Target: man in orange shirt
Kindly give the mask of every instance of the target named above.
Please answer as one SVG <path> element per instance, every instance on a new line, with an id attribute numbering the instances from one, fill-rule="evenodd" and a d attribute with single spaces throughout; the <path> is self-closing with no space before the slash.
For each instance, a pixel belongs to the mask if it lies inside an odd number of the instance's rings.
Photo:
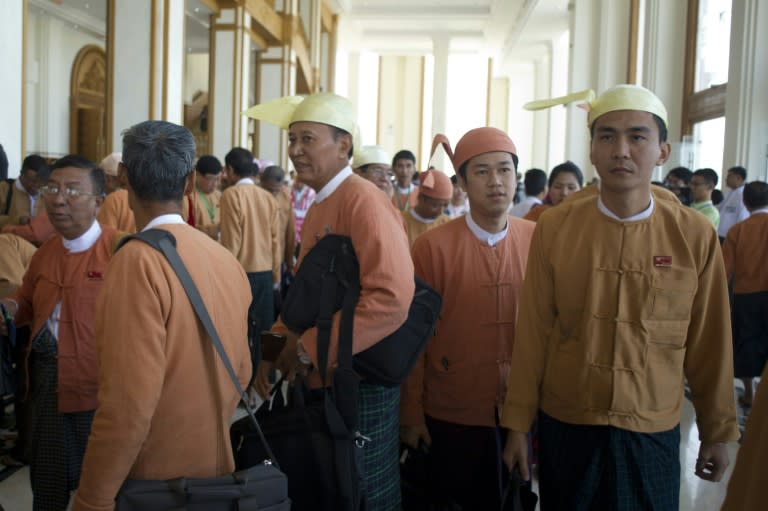
<path id="1" fill-rule="evenodd" d="M 418 186 L 413 183 L 413 177 L 416 170 L 415 164 L 416 160 L 414 154 L 410 151 L 406 150 L 402 150 L 394 155 L 392 162 L 392 168 L 396 176 L 396 180 L 394 194 L 392 198 L 392 202 L 400 211 L 405 212 L 416 206 L 418 194 Z"/>
<path id="2" fill-rule="evenodd" d="M 768 258 L 768 248 L 765 243 L 768 238 L 768 183 L 755 181 L 744 186 L 743 201 L 750 215 L 747 219 L 734 225 L 729 230 L 722 248 L 727 277 L 732 281 L 734 293 L 732 307 L 734 355 L 734 376 L 742 379 L 745 387 L 745 394 L 738 399 L 743 406 L 748 407 L 752 405 L 754 390 L 754 378 L 760 376 L 768 358 L 768 270 L 765 263 Z"/>
<path id="3" fill-rule="evenodd" d="M 33 412 L 30 463 L 34 510 L 64 509 L 79 481 L 81 464 L 97 401 L 98 379 L 95 333 L 96 302 L 117 237 L 116 230 L 96 222 L 96 211 L 103 200 L 104 184 L 103 172 L 93 163 L 77 155 L 68 155 L 54 163 L 46 185 L 41 188 L 48 217 L 58 233 L 37 250 L 18 290 L 3 302 L 19 325 L 31 324 L 32 337 L 27 361 Z M 0 321 L 0 334 L 5 333 L 5 323 Z"/>
<path id="4" fill-rule="evenodd" d="M 353 107 L 348 99 L 329 93 L 320 93 L 305 98 L 289 97 L 253 107 L 246 113 L 254 118 L 270 120 L 289 131 L 289 155 L 299 178 L 318 193 L 303 225 L 298 266 L 309 251 L 327 234 L 337 234 L 351 238 L 360 269 L 360 297 L 354 311 L 352 351 L 358 353 L 379 342 L 402 325 L 406 318 L 414 290 L 413 268 L 401 219 L 385 195 L 369 182 L 353 173 L 348 163 L 353 151 L 353 135 L 357 130 Z M 389 388 L 363 381 L 360 385 L 359 414 L 359 431 L 372 439 L 363 446 L 363 465 L 368 511 L 392 511 L 400 509 L 398 419 L 399 387 Z M 272 330 L 287 336 L 287 343 L 276 364 L 284 374 L 291 374 L 305 356 L 317 367 L 317 327 L 310 328 L 299 336 L 278 320 Z M 334 314 L 327 367 L 332 370 L 337 361 L 338 333 L 341 311 Z M 259 366 L 259 382 L 265 382 L 269 364 Z"/>
<path id="5" fill-rule="evenodd" d="M 508 480 L 508 472 L 502 470 L 501 456 L 503 435 L 498 422 L 498 409 L 503 402 L 515 332 L 519 295 L 527 262 L 528 247 L 536 224 L 507 215 L 516 187 L 517 154 L 515 146 L 506 134 L 494 128 L 479 128 L 470 131 L 459 141 L 454 154 L 447 148 L 462 187 L 467 193 L 471 207 L 467 214 L 422 234 L 413 244 L 413 257 L 416 275 L 443 295 L 443 307 L 436 334 L 402 388 L 401 409 L 401 435 L 404 442 L 416 449 L 421 441 L 430 446 L 428 478 L 432 498 L 450 500 L 464 509 L 500 509 L 503 488 Z M 450 181 L 446 177 L 445 192 L 449 199 L 451 191 Z M 421 194 L 426 183 L 422 181 Z"/>
<path id="6" fill-rule="evenodd" d="M 442 172 L 433 168 L 421 174 L 421 181 L 418 191 L 417 203 L 414 207 L 403 213 L 410 244 L 412 246 L 417 238 L 424 233 L 450 221 L 450 217 L 444 213 L 453 195 L 453 187 L 449 178 Z"/>

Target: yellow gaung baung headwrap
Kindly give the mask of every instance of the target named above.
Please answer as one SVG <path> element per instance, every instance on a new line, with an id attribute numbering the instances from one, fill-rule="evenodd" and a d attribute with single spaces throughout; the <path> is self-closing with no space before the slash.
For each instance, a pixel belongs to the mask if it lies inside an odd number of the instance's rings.
<path id="1" fill-rule="evenodd" d="M 533 101 L 525 104 L 524 108 L 528 110 L 539 110 L 559 105 L 563 105 L 579 101 L 585 102 L 579 106 L 585 108 L 588 112 L 588 128 L 592 125 L 597 118 L 607 113 L 622 110 L 631 110 L 648 112 L 659 117 L 668 128 L 668 116 L 666 108 L 660 99 L 651 91 L 641 86 L 629 84 L 621 84 L 608 89 L 596 97 L 594 91 L 590 89 L 560 97 L 544 100 Z"/>
<path id="2" fill-rule="evenodd" d="M 346 131 L 353 137 L 353 141 L 359 140 L 355 109 L 351 102 L 346 98 L 332 93 L 325 92 L 306 96 L 287 96 L 253 106 L 241 113 L 253 119 L 264 121 L 286 130 L 295 122 L 314 122 L 329 125 Z"/>
<path id="3" fill-rule="evenodd" d="M 362 146 L 358 149 L 356 147 L 353 156 L 353 167 L 356 168 L 371 164 L 379 164 L 389 166 L 391 162 L 391 158 L 388 152 L 380 146 L 376 145 L 369 145 L 367 146 Z"/>

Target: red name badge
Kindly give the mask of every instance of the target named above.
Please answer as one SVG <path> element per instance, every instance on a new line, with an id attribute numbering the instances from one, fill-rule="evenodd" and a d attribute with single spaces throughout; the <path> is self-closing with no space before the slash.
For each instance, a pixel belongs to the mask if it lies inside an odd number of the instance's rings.
<path id="1" fill-rule="evenodd" d="M 102 272 L 94 271 L 88 271 L 87 273 L 87 277 L 88 279 L 97 280 L 102 280 L 103 276 Z"/>
<path id="2" fill-rule="evenodd" d="M 657 267 L 671 267 L 672 265 L 672 257 L 670 256 L 654 256 L 653 258 L 654 266 Z"/>

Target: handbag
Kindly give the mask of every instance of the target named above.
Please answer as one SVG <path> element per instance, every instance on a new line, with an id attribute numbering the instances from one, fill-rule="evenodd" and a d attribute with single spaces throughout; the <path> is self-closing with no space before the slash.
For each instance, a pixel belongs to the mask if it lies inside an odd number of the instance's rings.
<path id="1" fill-rule="evenodd" d="M 319 279 L 319 305 L 315 307 L 318 315 L 318 372 L 325 383 L 332 317 L 335 311 L 333 296 L 340 296 L 343 303 L 339 334 L 338 367 L 334 370 L 330 387 L 311 390 L 299 376 L 290 386 L 285 400 L 279 390 L 282 386 L 282 379 L 273 386 L 272 398 L 256 412 L 270 445 L 277 454 L 290 481 L 289 492 L 294 511 L 357 511 L 364 508 L 365 501 L 362 466 L 363 449 L 366 439 L 358 430 L 358 395 L 359 377 L 352 367 L 352 335 L 354 310 L 360 287 L 347 289 L 337 272 L 342 270 L 340 261 L 329 266 Z M 250 466 L 267 456 L 263 443 L 259 441 L 251 423 L 243 419 L 232 424 L 230 434 L 237 468 Z"/>
<path id="2" fill-rule="evenodd" d="M 257 511 L 289 511 L 292 503 L 288 497 L 288 480 L 281 471 L 256 419 L 204 304 L 193 281 L 175 248 L 175 238 L 167 230 L 151 229 L 127 237 L 122 240 L 118 248 L 132 239 L 141 240 L 163 253 L 180 280 L 193 307 L 238 392 L 268 456 L 262 463 L 226 476 L 206 478 L 180 478 L 169 480 L 126 480 L 116 496 L 116 511 Z"/>
<path id="3" fill-rule="evenodd" d="M 334 311 L 341 310 L 346 295 L 355 289 L 358 296 L 360 288 L 359 265 L 350 237 L 327 234 L 305 255 L 295 276 L 294 281 L 282 305 L 281 317 L 284 323 L 290 330 L 300 333 L 318 324 L 319 307 L 327 305 L 320 299 L 326 282 L 323 278 L 331 267 L 340 284 L 327 297 L 331 302 Z M 366 382 L 387 387 L 399 386 L 404 382 L 425 347 L 426 343 L 434 334 L 442 304 L 442 295 L 415 276 L 415 289 L 406 320 L 397 330 L 369 348 L 353 356 L 353 368 Z"/>

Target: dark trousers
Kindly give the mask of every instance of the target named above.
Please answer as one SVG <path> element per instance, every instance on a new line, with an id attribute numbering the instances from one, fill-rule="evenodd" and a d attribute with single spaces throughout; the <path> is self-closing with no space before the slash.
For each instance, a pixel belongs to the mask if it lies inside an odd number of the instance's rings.
<path id="1" fill-rule="evenodd" d="M 601 510 L 630 511 L 676 511 L 679 507 L 680 473 L 679 451 L 680 441 L 679 425 L 668 431 L 656 433 L 639 433 L 608 426 L 567 424 L 540 412 L 539 419 L 539 471 L 541 511 L 570 510 L 574 511 Z"/>
<path id="2" fill-rule="evenodd" d="M 509 473 L 501 458 L 505 437 L 499 427 L 470 426 L 446 422 L 426 416 L 426 422 L 432 441 L 428 458 L 428 483 L 432 501 L 442 503 L 445 509 L 450 509 L 450 502 L 458 505 L 462 511 L 483 511 L 500 509 L 502 492 L 509 479 Z"/>
<path id="3" fill-rule="evenodd" d="M 272 273 L 270 270 L 263 272 L 246 273 L 248 278 L 252 294 L 252 301 L 248 311 L 248 335 L 252 361 L 255 375 L 257 366 L 261 359 L 261 346 L 260 333 L 265 330 L 270 330 L 273 322 L 274 304 Z"/>

